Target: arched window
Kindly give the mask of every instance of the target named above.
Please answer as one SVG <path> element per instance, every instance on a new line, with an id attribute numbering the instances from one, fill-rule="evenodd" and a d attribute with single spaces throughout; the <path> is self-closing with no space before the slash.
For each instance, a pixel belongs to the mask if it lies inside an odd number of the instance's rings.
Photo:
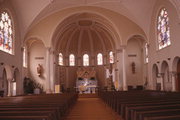
<path id="1" fill-rule="evenodd" d="M 97 56 L 97 63 L 98 65 L 102 65 L 103 63 L 103 57 L 101 53 L 100 52 Z"/>
<path id="2" fill-rule="evenodd" d="M 12 54 L 13 40 L 13 29 L 12 22 L 11 18 L 8 13 L 4 11 L 5 12 L 0 13 L 0 50 L 1 50 L 8 53 Z"/>
<path id="3" fill-rule="evenodd" d="M 171 44 L 170 37 L 170 33 L 169 20 L 168 13 L 166 9 L 167 8 L 162 8 L 159 13 L 158 17 L 157 26 L 157 31 L 158 43 L 159 49 L 161 49 L 165 47 L 170 45 Z"/>
<path id="4" fill-rule="evenodd" d="M 75 56 L 72 54 L 70 54 L 69 57 L 69 65 L 71 66 L 75 66 Z"/>
<path id="5" fill-rule="evenodd" d="M 27 67 L 27 52 L 26 47 L 23 47 L 23 67 Z"/>
<path id="6" fill-rule="evenodd" d="M 149 44 L 145 43 L 145 62 L 148 63 L 149 62 L 148 53 L 148 45 Z"/>
<path id="7" fill-rule="evenodd" d="M 59 65 L 63 65 L 63 57 L 62 53 L 59 53 Z"/>
<path id="8" fill-rule="evenodd" d="M 109 59 L 110 63 L 114 63 L 114 56 L 112 51 L 110 51 L 109 54 Z"/>
<path id="9" fill-rule="evenodd" d="M 84 54 L 83 57 L 83 66 L 89 66 L 89 58 L 88 54 Z"/>

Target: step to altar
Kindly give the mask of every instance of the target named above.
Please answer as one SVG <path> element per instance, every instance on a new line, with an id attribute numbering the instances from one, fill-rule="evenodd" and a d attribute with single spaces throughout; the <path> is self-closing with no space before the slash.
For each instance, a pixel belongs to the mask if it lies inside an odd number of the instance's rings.
<path id="1" fill-rule="evenodd" d="M 80 99 L 81 98 L 98 98 L 98 94 L 96 93 L 92 93 L 94 94 L 80 94 L 78 95 Z"/>

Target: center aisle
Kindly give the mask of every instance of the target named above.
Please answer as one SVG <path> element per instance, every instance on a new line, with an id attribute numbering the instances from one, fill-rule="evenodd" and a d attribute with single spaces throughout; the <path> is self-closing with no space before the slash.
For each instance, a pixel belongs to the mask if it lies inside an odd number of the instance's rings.
<path id="1" fill-rule="evenodd" d="M 106 105 L 105 104 L 100 98 L 80 98 L 82 97 L 78 98 L 77 102 L 72 109 L 65 120 L 121 120 L 119 116 L 114 112 Z"/>

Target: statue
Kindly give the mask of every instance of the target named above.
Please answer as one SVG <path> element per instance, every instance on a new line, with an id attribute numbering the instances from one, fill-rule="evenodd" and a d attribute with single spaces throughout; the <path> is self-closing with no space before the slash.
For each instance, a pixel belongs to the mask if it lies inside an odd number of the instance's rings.
<path id="1" fill-rule="evenodd" d="M 38 64 L 37 71 L 37 75 L 40 77 L 42 74 L 42 65 Z"/>

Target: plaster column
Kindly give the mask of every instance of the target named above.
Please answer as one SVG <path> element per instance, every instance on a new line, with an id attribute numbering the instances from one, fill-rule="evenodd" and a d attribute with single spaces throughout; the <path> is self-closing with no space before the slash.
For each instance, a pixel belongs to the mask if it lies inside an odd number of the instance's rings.
<path id="1" fill-rule="evenodd" d="M 48 47 L 46 49 L 46 54 L 45 65 L 46 79 L 46 86 L 45 84 L 46 88 L 45 89 L 46 93 L 51 93 L 50 87 L 51 89 L 50 84 L 50 49 L 52 48 Z"/>
<path id="2" fill-rule="evenodd" d="M 109 64 L 107 62 L 107 55 L 103 55 L 103 64 L 105 65 Z"/>
<path id="3" fill-rule="evenodd" d="M 164 91 L 164 73 L 161 73 L 161 91 Z"/>
<path id="4" fill-rule="evenodd" d="M 11 80 L 7 80 L 8 82 L 8 92 L 7 96 L 12 96 L 11 89 Z"/>
<path id="5" fill-rule="evenodd" d="M 127 85 L 126 72 L 126 52 L 124 47 L 122 50 L 122 60 L 123 74 L 123 90 L 126 91 L 127 89 Z"/>
<path id="6" fill-rule="evenodd" d="M 54 93 L 55 91 L 55 80 L 54 82 L 55 74 L 55 55 L 53 50 L 51 48 L 50 50 L 50 62 L 49 60 L 50 64 L 50 69 L 49 67 L 50 71 L 50 91 Z"/>
<path id="7" fill-rule="evenodd" d="M 69 71 L 68 67 L 64 68 L 66 69 L 66 88 L 69 88 Z"/>
<path id="8" fill-rule="evenodd" d="M 116 53 L 116 71 L 115 69 L 116 73 L 116 78 L 118 86 L 117 85 L 118 89 L 117 87 L 118 90 L 122 90 L 123 86 L 122 84 L 123 84 L 120 76 L 121 68 L 122 65 L 121 64 L 122 60 L 121 62 L 122 56 L 122 50 L 117 50 Z"/>
<path id="9" fill-rule="evenodd" d="M 176 90 L 176 77 L 177 73 L 174 71 L 171 72 L 172 80 L 172 91 L 175 92 Z"/>
<path id="10" fill-rule="evenodd" d="M 79 55 L 77 58 L 77 64 L 78 66 L 82 66 L 82 59 Z"/>

